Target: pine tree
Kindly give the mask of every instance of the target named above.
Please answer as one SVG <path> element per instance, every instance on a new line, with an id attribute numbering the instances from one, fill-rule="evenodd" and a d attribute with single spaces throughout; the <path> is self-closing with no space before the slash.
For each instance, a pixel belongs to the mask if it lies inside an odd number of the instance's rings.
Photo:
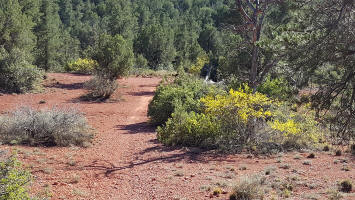
<path id="1" fill-rule="evenodd" d="M 36 61 L 36 65 L 41 68 L 45 69 L 47 71 L 51 69 L 52 70 L 60 68 L 61 63 L 59 61 L 60 57 L 60 53 L 58 51 L 62 45 L 60 39 L 60 31 L 61 23 L 58 12 L 59 9 L 57 4 L 56 4 L 51 0 L 43 0 L 39 10 L 42 14 L 40 22 L 35 29 L 37 37 Z"/>

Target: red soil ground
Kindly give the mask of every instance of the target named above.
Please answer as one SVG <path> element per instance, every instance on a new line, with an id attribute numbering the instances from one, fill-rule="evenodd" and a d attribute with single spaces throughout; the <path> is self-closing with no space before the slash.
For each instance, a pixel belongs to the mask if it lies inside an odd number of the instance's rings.
<path id="1" fill-rule="evenodd" d="M 154 94 L 154 90 L 160 82 L 160 78 L 152 78 L 130 77 L 119 80 L 120 87 L 111 101 L 102 103 L 84 102 L 79 100 L 80 96 L 86 93 L 81 84 L 91 77 L 87 76 L 68 74 L 49 74 L 45 88 L 45 92 L 39 94 L 7 95 L 0 96 L 0 112 L 6 112 L 23 105 L 28 105 L 38 108 L 55 106 L 64 107 L 75 107 L 85 113 L 90 124 L 97 132 L 93 145 L 87 148 L 69 147 L 26 147 L 1 145 L 0 149 L 17 149 L 21 160 L 32 172 L 34 179 L 30 190 L 34 195 L 50 196 L 54 199 L 120 200 L 171 199 L 228 199 L 228 193 L 241 177 L 264 172 L 266 168 L 276 168 L 269 176 L 277 182 L 289 178 L 295 181 L 290 199 L 327 199 L 329 190 L 335 189 L 338 181 L 345 179 L 351 179 L 355 184 L 355 159 L 349 154 L 337 157 L 332 153 L 316 152 L 316 159 L 306 159 L 307 153 L 292 153 L 270 156 L 251 157 L 246 154 L 224 156 L 207 152 L 202 153 L 196 149 L 174 149 L 162 146 L 157 140 L 155 130 L 147 122 L 147 107 Z M 217 196 L 210 196 L 215 187 L 220 187 L 227 193 Z M 355 199 L 354 192 L 343 199 Z M 342 160 L 351 171 L 344 171 Z M 303 165 L 304 160 L 311 160 L 311 165 Z M 279 168 L 288 164 L 288 169 Z M 38 104 L 43 99 L 46 104 Z M 240 170 L 241 166 L 245 166 L 246 170 Z M 275 196 L 277 200 L 284 198 Z M 336 165 L 335 160 L 341 160 Z"/>

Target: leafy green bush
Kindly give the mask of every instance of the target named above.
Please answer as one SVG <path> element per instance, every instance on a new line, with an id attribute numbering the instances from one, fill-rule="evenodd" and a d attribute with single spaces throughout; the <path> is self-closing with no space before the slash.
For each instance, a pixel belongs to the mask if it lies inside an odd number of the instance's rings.
<path id="1" fill-rule="evenodd" d="M 166 125 L 158 128 L 158 139 L 167 145 L 174 145 L 195 146 L 211 148 L 212 147 L 217 148 L 223 151 L 233 152 L 237 152 L 247 148 L 251 150 L 266 153 L 270 153 L 274 150 L 279 151 L 283 149 L 297 149 L 312 146 L 317 143 L 322 137 L 320 130 L 317 123 L 309 113 L 296 113 L 291 111 L 286 105 L 278 103 L 269 98 L 265 95 L 257 92 L 253 93 L 251 89 L 246 85 L 235 91 L 232 88 L 228 94 L 222 92 L 209 94 L 200 99 L 198 112 L 186 109 L 186 104 L 176 104 L 173 111 L 172 118 L 167 121 Z M 171 99 L 165 98 L 165 104 L 172 102 Z M 173 90 L 172 95 L 178 93 Z M 191 106 L 196 106 L 196 104 L 188 104 Z M 176 82 L 182 81 L 178 79 Z"/>
<path id="2" fill-rule="evenodd" d="M 142 54 L 138 54 L 136 58 L 135 59 L 135 67 L 140 68 L 147 68 L 148 66 L 148 61 Z"/>
<path id="3" fill-rule="evenodd" d="M 97 68 L 97 62 L 91 59 L 88 59 L 84 58 L 85 59 L 80 58 L 74 62 L 69 63 L 65 68 L 66 71 L 73 72 L 77 73 L 90 74 L 94 72 L 95 68 Z"/>
<path id="4" fill-rule="evenodd" d="M 204 114 L 200 114 L 193 112 L 189 112 L 178 110 L 172 114 L 172 118 L 169 118 L 165 125 L 161 127 L 158 127 L 157 131 L 158 135 L 158 139 L 165 144 L 171 146 L 198 146 L 206 148 L 213 148 L 215 143 L 216 134 L 218 134 L 219 130 L 219 124 L 215 122 L 213 118 Z"/>
<path id="5" fill-rule="evenodd" d="M 13 144 L 25 144 L 33 146 L 43 145 L 48 146 L 52 146 L 56 145 L 60 146 L 79 145 L 83 145 L 83 144 L 91 141 L 93 135 L 90 127 L 89 127 L 85 118 L 82 114 L 72 109 L 60 109 L 55 107 L 51 109 L 37 111 L 29 107 L 22 107 L 8 114 L 0 116 L 0 141 L 4 143 Z"/>
<path id="6" fill-rule="evenodd" d="M 22 169 L 20 162 L 18 161 L 17 160 L 15 155 L 10 156 L 10 157 L 0 161 L 0 200 L 20 200 L 18 199 L 25 200 L 30 199 L 28 192 L 26 187 L 31 179 L 30 173 Z"/>
<path id="7" fill-rule="evenodd" d="M 209 90 L 207 85 L 201 80 L 194 77 L 190 75 L 181 75 L 172 83 L 162 83 L 157 89 L 155 95 L 153 99 L 150 103 L 148 109 L 148 115 L 150 118 L 152 124 L 159 125 L 165 123 L 178 106 L 187 112 L 192 111 L 199 113 L 201 110 L 201 105 L 199 99 L 208 93 Z"/>
<path id="8" fill-rule="evenodd" d="M 44 73 L 43 71 L 36 67 L 32 65 L 10 65 L 12 66 L 8 66 L 2 67 L 0 69 L 0 90 L 2 90 L 5 92 L 11 92 L 22 93 L 37 89 L 40 87 L 40 84 L 43 79 Z"/>
<path id="9" fill-rule="evenodd" d="M 121 35 L 117 35 L 113 36 L 104 34 L 100 36 L 99 40 L 92 57 L 98 64 L 96 71 L 98 75 L 106 79 L 114 80 L 118 77 L 124 75 L 128 73 L 129 69 L 133 64 L 134 54 L 131 46 Z"/>
<path id="10" fill-rule="evenodd" d="M 283 78 L 282 77 L 278 78 L 271 79 L 270 77 L 271 76 L 267 77 L 264 83 L 260 85 L 257 89 L 258 92 L 265 94 L 269 97 L 276 99 L 283 100 L 290 100 L 290 99 L 292 95 L 293 91 L 288 82 Z"/>

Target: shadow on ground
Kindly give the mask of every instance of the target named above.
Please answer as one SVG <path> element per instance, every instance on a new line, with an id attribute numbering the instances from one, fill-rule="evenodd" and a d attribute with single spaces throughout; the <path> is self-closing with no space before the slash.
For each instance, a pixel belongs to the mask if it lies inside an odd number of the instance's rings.
<path id="1" fill-rule="evenodd" d="M 117 125 L 115 128 L 118 130 L 123 130 L 127 132 L 126 134 L 130 134 L 147 133 L 154 133 L 155 131 L 155 127 L 150 125 L 148 122 L 139 122 L 141 123 L 137 123 L 126 125 Z"/>

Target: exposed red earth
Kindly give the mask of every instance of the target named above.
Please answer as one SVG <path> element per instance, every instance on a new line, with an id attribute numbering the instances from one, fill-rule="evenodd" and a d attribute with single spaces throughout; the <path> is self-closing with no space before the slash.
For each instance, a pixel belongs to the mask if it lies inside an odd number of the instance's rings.
<path id="1" fill-rule="evenodd" d="M 123 200 L 150 200 L 157 199 L 161 200 L 178 199 L 228 199 L 232 187 L 242 176 L 262 173 L 268 168 L 272 167 L 276 170 L 270 175 L 281 181 L 288 177 L 295 180 L 296 184 L 289 199 L 328 199 L 328 190 L 335 189 L 338 181 L 345 179 L 351 179 L 355 184 L 355 158 L 349 154 L 344 154 L 340 157 L 331 152 L 316 152 L 314 159 L 306 158 L 309 153 L 302 153 L 294 152 L 281 155 L 265 156 L 251 156 L 247 154 L 229 155 L 221 155 L 208 152 L 203 153 L 196 149 L 177 149 L 165 147 L 157 141 L 155 129 L 148 124 L 147 107 L 161 78 L 153 78 L 131 77 L 118 80 L 120 87 L 109 102 L 80 102 L 79 97 L 87 92 L 81 86 L 90 76 L 57 73 L 48 75 L 44 92 L 39 94 L 7 95 L 0 96 L 0 113 L 12 110 L 20 106 L 32 106 L 36 108 L 41 108 L 54 106 L 65 107 L 74 107 L 85 113 L 90 125 L 94 128 L 96 133 L 93 145 L 87 148 L 71 147 L 30 147 L 1 145 L 0 149 L 17 149 L 21 160 L 31 171 L 34 176 L 34 180 L 31 186 L 31 194 L 50 196 L 54 199 Z M 227 193 L 217 196 L 211 195 L 215 187 L 220 187 Z M 355 193 L 353 188 L 353 192 L 343 199 L 355 199 Z M 349 171 L 342 170 L 344 164 L 348 167 Z M 310 160 L 310 165 L 305 165 L 304 160 Z M 282 168 L 285 164 L 289 167 Z M 43 100 L 45 104 L 39 104 Z"/>

